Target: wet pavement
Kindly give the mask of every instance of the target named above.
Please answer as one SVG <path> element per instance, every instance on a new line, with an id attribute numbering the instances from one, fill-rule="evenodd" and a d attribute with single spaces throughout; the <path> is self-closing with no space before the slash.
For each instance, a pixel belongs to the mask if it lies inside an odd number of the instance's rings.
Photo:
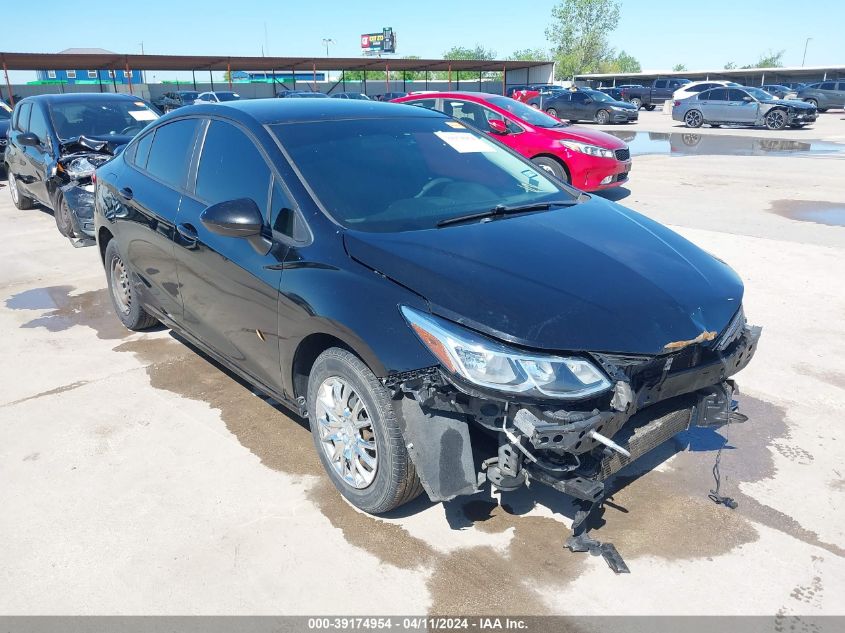
<path id="1" fill-rule="evenodd" d="M 845 143 L 835 143 L 818 140 L 779 139 L 768 136 L 761 136 L 700 134 L 695 132 L 649 132 L 622 130 L 604 130 L 629 144 L 632 156 L 645 155 L 669 155 L 676 156 L 703 155 L 726 156 L 783 156 L 845 158 Z"/>
<path id="2" fill-rule="evenodd" d="M 772 203 L 771 208 L 772 212 L 783 217 L 794 220 L 832 226 L 845 227 L 845 204 L 838 204 L 829 202 L 800 200 L 777 200 Z"/>

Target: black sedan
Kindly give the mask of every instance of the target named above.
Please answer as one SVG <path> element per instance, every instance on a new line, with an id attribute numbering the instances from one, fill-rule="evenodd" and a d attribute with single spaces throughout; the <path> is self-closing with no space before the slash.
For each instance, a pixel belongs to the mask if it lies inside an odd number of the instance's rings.
<path id="1" fill-rule="evenodd" d="M 89 241 L 93 236 L 93 175 L 97 167 L 111 159 L 144 127 L 159 116 L 150 104 L 132 95 L 100 93 L 69 93 L 28 97 L 18 102 L 13 112 L 5 161 L 12 201 L 18 209 L 30 209 L 38 202 L 53 210 L 58 230 L 69 238 Z"/>
<path id="2" fill-rule="evenodd" d="M 435 110 L 399 104 L 325 98 L 321 101 L 259 100 L 173 111 L 151 126 L 97 173 L 96 218 L 97 238 L 115 311 L 125 326 L 138 331 L 161 321 L 254 386 L 309 419 L 315 448 L 333 484 L 356 506 L 374 514 L 388 511 L 426 491 L 434 501 L 475 492 L 485 480 L 502 489 L 515 489 L 530 479 L 594 503 L 601 499 L 608 475 L 689 425 L 725 423 L 730 412 L 733 374 L 750 362 L 760 330 L 746 325 L 742 309 L 743 284 L 727 265 L 660 224 L 609 201 L 576 191 L 491 138 Z M 626 443 L 636 426 L 636 442 Z"/>
<path id="3" fill-rule="evenodd" d="M 638 118 L 638 109 L 630 103 L 616 100 L 601 91 L 589 89 L 556 92 L 544 97 L 540 103 L 539 98 L 529 100 L 529 105 L 537 105 L 554 117 L 575 122 L 580 120 L 593 121 L 600 124 L 637 122 Z"/>

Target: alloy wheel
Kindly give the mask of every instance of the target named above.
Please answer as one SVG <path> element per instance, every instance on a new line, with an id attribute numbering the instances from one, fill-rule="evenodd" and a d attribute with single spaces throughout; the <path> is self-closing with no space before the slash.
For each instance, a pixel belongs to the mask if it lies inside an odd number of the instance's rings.
<path id="1" fill-rule="evenodd" d="M 12 174 L 9 174 L 8 180 L 9 184 L 10 194 L 13 201 L 17 206 L 19 200 L 19 194 L 17 186 L 16 179 Z"/>
<path id="2" fill-rule="evenodd" d="M 553 117 L 557 117 L 557 112 L 555 108 L 548 108 L 546 111 L 546 113 Z"/>
<path id="3" fill-rule="evenodd" d="M 785 112 L 781 110 L 773 110 L 766 115 L 766 125 L 771 129 L 779 130 L 785 127 L 787 123 L 787 117 Z"/>
<path id="4" fill-rule="evenodd" d="M 696 110 L 691 110 L 686 114 L 684 119 L 687 126 L 692 128 L 696 128 L 701 126 L 703 122 L 702 115 Z"/>
<path id="5" fill-rule="evenodd" d="M 609 116 L 606 110 L 599 110 L 596 116 L 596 122 L 599 124 L 607 124 Z"/>
<path id="6" fill-rule="evenodd" d="M 349 383 L 336 375 L 326 379 L 318 389 L 316 403 L 316 421 L 323 451 L 336 474 L 340 476 L 346 484 L 356 489 L 366 489 L 374 480 L 378 465 L 378 452 L 372 420 L 363 401 Z"/>
<path id="7" fill-rule="evenodd" d="M 111 281 L 111 289 L 115 304 L 118 309 L 125 314 L 130 314 L 132 298 L 128 272 L 120 257 L 116 256 L 112 258 L 110 269 Z"/>

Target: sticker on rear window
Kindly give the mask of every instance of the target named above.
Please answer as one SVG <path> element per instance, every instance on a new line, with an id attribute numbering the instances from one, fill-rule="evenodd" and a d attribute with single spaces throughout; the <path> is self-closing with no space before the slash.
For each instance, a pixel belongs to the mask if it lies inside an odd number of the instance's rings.
<path id="1" fill-rule="evenodd" d="M 456 121 L 446 121 L 446 125 L 453 128 L 460 129 L 466 129 L 465 126 L 460 123 Z"/>
<path id="2" fill-rule="evenodd" d="M 128 111 L 129 115 L 133 117 L 137 121 L 148 121 L 155 120 L 157 117 L 153 111 L 149 110 L 140 110 L 136 111 Z"/>
<path id="3" fill-rule="evenodd" d="M 497 152 L 497 147 L 470 133 L 464 132 L 454 132 L 438 131 L 434 134 L 454 149 L 460 153 L 491 152 Z"/>

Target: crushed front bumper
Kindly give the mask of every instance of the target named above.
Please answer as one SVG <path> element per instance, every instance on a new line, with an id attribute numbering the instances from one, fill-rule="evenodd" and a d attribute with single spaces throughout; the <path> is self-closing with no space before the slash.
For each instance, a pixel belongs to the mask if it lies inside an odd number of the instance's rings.
<path id="1" fill-rule="evenodd" d="M 384 379 L 399 401 L 398 416 L 409 450 L 424 488 L 433 500 L 444 500 L 476 491 L 486 480 L 504 490 L 516 488 L 530 478 L 581 499 L 594 502 L 604 495 L 604 482 L 608 477 L 692 425 L 719 425 L 730 421 L 734 383 L 728 379 L 746 366 L 754 355 L 762 328 L 746 326 L 741 310 L 714 345 L 693 345 L 673 353 L 654 357 L 640 357 L 606 354 L 591 354 L 615 382 L 613 390 L 601 398 L 573 404 L 564 409 L 544 403 L 524 403 L 502 400 L 477 391 L 434 367 Z M 471 424 L 498 438 L 498 452 L 492 456 L 473 444 L 469 431 Z"/>

